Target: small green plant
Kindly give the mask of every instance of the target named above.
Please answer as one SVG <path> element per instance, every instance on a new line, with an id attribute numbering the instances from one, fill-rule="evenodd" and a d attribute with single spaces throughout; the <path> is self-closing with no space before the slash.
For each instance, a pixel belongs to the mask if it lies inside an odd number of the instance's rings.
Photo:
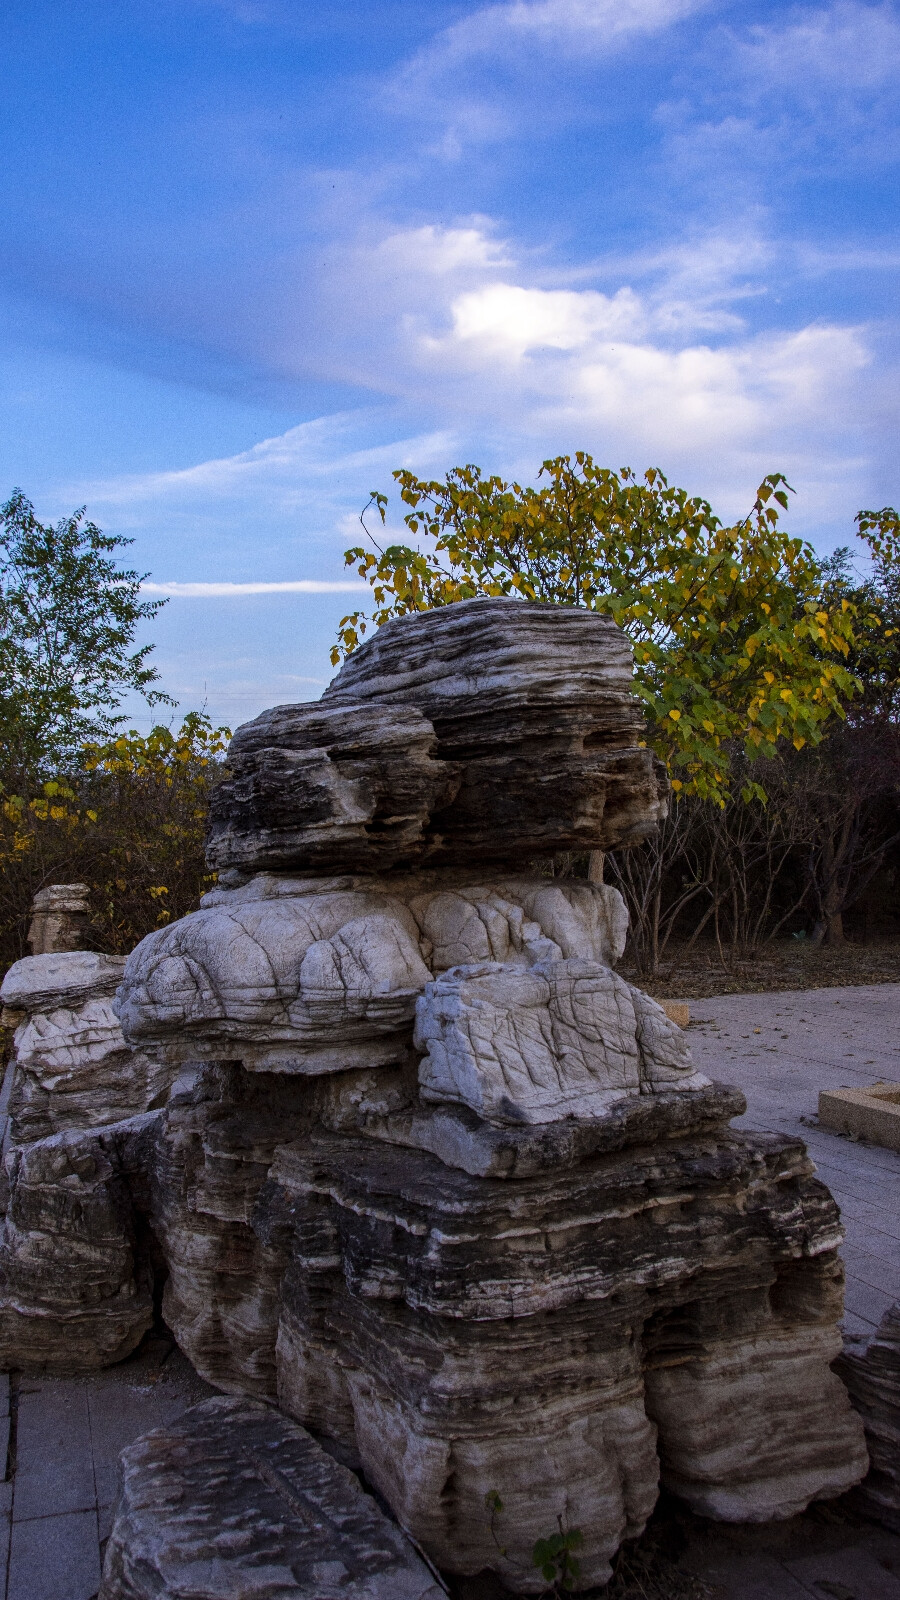
<path id="1" fill-rule="evenodd" d="M 583 1543 L 583 1535 L 580 1529 L 564 1529 L 562 1517 L 558 1517 L 559 1531 L 545 1539 L 539 1539 L 535 1544 L 532 1559 L 533 1565 L 541 1571 L 543 1577 L 553 1585 L 552 1592 L 557 1595 L 571 1592 L 574 1581 L 580 1573 L 580 1564 L 572 1552 L 578 1549 Z"/>
<path id="2" fill-rule="evenodd" d="M 497 1490 L 493 1489 L 487 1492 L 485 1496 L 485 1506 L 489 1514 L 489 1522 L 491 1537 L 497 1549 L 501 1556 L 506 1556 L 507 1550 L 505 1546 L 501 1545 L 498 1539 L 496 1529 L 496 1519 L 504 1509 L 502 1500 Z"/>

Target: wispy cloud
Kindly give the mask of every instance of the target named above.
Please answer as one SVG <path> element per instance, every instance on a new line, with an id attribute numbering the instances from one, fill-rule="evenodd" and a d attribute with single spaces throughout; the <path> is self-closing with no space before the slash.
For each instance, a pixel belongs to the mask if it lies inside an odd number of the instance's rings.
<path id="1" fill-rule="evenodd" d="M 657 35 L 712 5 L 715 0 L 511 0 L 474 9 L 441 31 L 391 73 L 381 87 L 379 97 L 393 112 L 412 117 L 435 130 L 434 141 L 425 147 L 432 153 L 456 161 L 468 146 L 508 138 L 531 119 L 539 102 L 539 123 L 558 122 L 573 110 L 571 82 L 560 96 L 550 85 L 560 72 L 614 58 L 630 44 Z"/>
<path id="2" fill-rule="evenodd" d="M 361 582 L 335 582 L 311 580 L 291 580 L 278 582 L 161 582 L 145 581 L 142 585 L 142 592 L 150 595 L 177 598 L 225 598 L 277 594 L 327 594 L 360 591 L 368 592 L 369 586 Z"/>
<path id="3" fill-rule="evenodd" d="M 406 70 L 408 78 L 417 73 L 434 73 L 471 57 L 503 54 L 520 45 L 574 47 L 603 52 L 614 50 L 621 42 L 633 37 L 660 32 L 707 6 L 711 0 L 514 0 L 510 3 L 493 4 L 475 10 L 440 32 L 430 44 L 412 58 Z"/>

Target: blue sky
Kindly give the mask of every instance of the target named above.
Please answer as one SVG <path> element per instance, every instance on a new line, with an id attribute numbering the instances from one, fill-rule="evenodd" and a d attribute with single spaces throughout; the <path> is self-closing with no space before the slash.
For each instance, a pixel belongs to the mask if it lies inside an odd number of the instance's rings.
<path id="1" fill-rule="evenodd" d="M 898 354 L 900 6 L 889 4 L 728 4 L 713 0 L 500 0 L 495 5 L 416 0 L 116 0 L 15 0 L 3 9 L 0 307 L 0 491 L 20 485 L 48 519 L 83 503 L 104 528 L 134 538 L 133 559 L 158 587 L 181 586 L 152 629 L 164 685 L 186 709 L 201 703 L 233 725 L 273 702 L 316 697 L 332 672 L 327 657 L 339 616 L 357 602 L 341 559 L 370 488 L 389 490 L 394 466 L 434 476 L 463 461 L 527 480 L 547 454 L 584 448 L 609 465 L 657 466 L 732 517 L 747 508 L 762 474 L 781 469 L 797 490 L 790 523 L 824 551 L 850 539 L 856 510 L 900 499 Z M 254 584 L 308 586 L 253 593 Z"/>

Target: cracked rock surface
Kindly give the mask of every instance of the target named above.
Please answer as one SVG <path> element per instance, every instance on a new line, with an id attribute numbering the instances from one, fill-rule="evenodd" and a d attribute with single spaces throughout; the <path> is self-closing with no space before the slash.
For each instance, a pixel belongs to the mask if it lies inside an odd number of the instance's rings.
<path id="1" fill-rule="evenodd" d="M 127 1045 L 112 1003 L 124 969 L 124 959 L 82 951 L 68 951 L 23 958 L 7 971 L 0 993 L 7 1016 L 20 1021 L 14 1037 L 15 1074 L 10 1104 L 13 1143 L 20 1145 L 68 1130 L 100 1126 L 148 1109 L 164 1098 L 172 1075 L 169 1065 Z"/>

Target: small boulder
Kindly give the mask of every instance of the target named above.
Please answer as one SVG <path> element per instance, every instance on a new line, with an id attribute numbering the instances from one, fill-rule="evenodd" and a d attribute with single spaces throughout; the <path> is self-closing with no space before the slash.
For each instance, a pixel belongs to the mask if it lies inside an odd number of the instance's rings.
<path id="1" fill-rule="evenodd" d="M 178 1420 L 146 1435 L 122 1453 L 120 1493 L 97 1600 L 343 1600 L 439 1600 L 446 1591 L 403 1533 L 362 1489 L 354 1475 L 328 1455 L 305 1429 L 261 1402 L 222 1396 L 194 1406 Z"/>

